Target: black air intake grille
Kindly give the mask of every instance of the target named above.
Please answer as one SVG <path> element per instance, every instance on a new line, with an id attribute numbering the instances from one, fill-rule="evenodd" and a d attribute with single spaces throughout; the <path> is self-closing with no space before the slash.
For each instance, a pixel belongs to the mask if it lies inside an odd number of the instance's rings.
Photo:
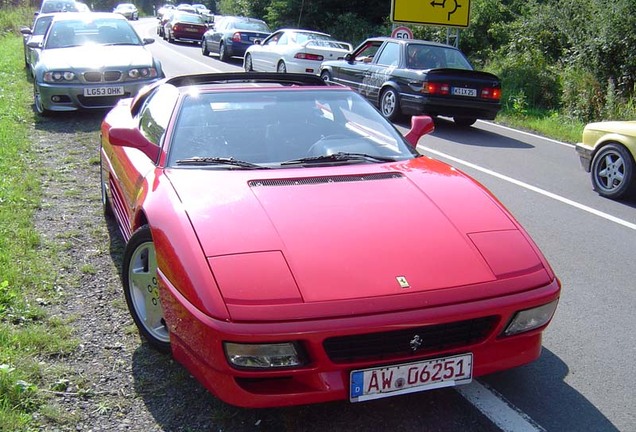
<path id="1" fill-rule="evenodd" d="M 420 356 L 429 352 L 435 352 L 468 346 L 485 340 L 493 330 L 499 320 L 495 315 L 482 318 L 394 331 L 330 338 L 325 340 L 323 344 L 326 353 L 333 362 L 338 363 L 379 360 L 393 358 L 401 356 Z M 417 336 L 419 347 L 415 350 L 411 349 Z"/>

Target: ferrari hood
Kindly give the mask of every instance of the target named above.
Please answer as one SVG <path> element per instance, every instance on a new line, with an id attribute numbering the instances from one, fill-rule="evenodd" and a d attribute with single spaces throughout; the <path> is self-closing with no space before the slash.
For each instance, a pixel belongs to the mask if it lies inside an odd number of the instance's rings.
<path id="1" fill-rule="evenodd" d="M 142 46 L 125 46 L 100 46 L 98 50 L 95 47 L 87 46 L 42 50 L 40 57 L 40 63 L 45 65 L 48 70 L 57 69 L 82 70 L 97 70 L 107 68 L 124 68 L 145 66 L 149 67 L 153 65 L 153 59 L 151 53 Z"/>
<path id="2" fill-rule="evenodd" d="M 419 158 L 408 163 L 365 166 L 339 167 L 337 173 L 327 168 L 250 171 L 171 170 L 167 173 L 189 217 L 225 298 L 241 296 L 231 285 L 237 280 L 261 281 L 268 278 L 280 284 L 295 284 L 303 302 L 311 302 L 368 297 L 462 286 L 495 280 L 506 275 L 540 267 L 541 261 L 517 225 L 493 198 L 472 180 L 441 163 L 430 169 L 431 160 Z M 294 297 L 292 290 L 281 288 L 282 296 Z M 250 270 L 262 274 L 249 276 Z"/>

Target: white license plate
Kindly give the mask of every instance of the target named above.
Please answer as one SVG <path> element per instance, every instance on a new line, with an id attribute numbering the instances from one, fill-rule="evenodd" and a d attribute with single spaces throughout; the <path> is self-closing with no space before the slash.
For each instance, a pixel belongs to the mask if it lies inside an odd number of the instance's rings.
<path id="1" fill-rule="evenodd" d="M 84 96 L 88 97 L 109 96 L 119 96 L 124 95 L 124 87 L 93 87 L 89 88 L 84 88 Z"/>
<path id="2" fill-rule="evenodd" d="M 477 91 L 476 89 L 468 88 L 464 88 L 454 87 L 452 90 L 453 95 L 463 96 L 476 97 L 477 95 Z"/>
<path id="3" fill-rule="evenodd" d="M 198 32 L 198 29 L 194 28 L 185 28 L 185 31 L 190 32 Z"/>
<path id="4" fill-rule="evenodd" d="M 460 355 L 386 367 L 373 368 L 351 371 L 350 376 L 350 402 L 357 402 L 434 389 L 470 383 L 472 379 L 472 353 Z"/>

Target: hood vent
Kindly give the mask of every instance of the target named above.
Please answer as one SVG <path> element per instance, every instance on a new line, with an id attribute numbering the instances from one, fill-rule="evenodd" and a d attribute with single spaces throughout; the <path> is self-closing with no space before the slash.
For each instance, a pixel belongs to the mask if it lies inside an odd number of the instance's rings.
<path id="1" fill-rule="evenodd" d="M 314 185 L 333 183 L 354 182 L 396 179 L 404 177 L 401 173 L 374 173 L 372 174 L 331 176 L 319 177 L 308 177 L 281 179 L 252 180 L 247 183 L 251 187 L 291 186 Z"/>

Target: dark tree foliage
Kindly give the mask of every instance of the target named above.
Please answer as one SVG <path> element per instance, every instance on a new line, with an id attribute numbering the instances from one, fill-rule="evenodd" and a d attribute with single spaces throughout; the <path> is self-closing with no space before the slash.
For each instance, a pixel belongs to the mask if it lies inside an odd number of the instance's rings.
<path id="1" fill-rule="evenodd" d="M 584 120 L 636 116 L 636 52 L 636 0 L 471 0 L 470 26 L 459 32 L 459 45 L 476 67 L 493 71 L 501 76 L 504 82 L 504 102 L 507 108 L 522 110 L 534 108 L 558 110 Z M 202 0 L 203 4 L 217 13 L 250 16 L 264 19 L 272 28 L 297 27 L 321 31 L 356 45 L 367 37 L 390 34 L 390 0 Z M 416 37 L 443 42 L 455 42 L 447 37 L 452 33 L 443 27 L 411 25 Z M 37 9 L 42 0 L 0 0 L 1 8 L 22 7 Z M 169 0 L 131 0 L 146 14 L 151 14 Z M 121 0 L 84 0 L 95 11 L 111 11 Z M 176 5 L 182 1 L 192 3 L 199 0 L 172 0 Z"/>

